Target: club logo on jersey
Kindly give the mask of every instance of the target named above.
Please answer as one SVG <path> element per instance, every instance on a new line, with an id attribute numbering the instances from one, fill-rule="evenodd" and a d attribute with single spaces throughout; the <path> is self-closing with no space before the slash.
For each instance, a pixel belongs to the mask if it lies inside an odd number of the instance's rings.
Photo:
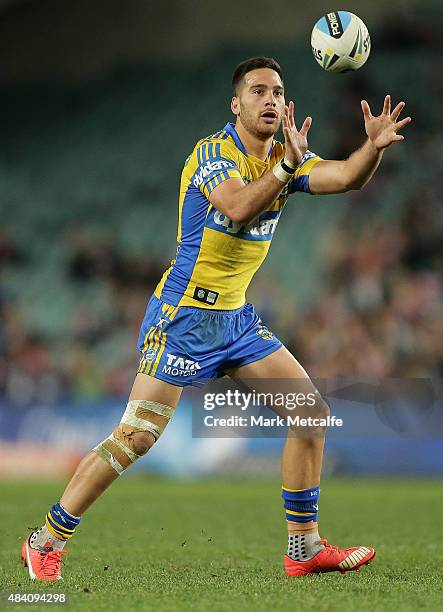
<path id="1" fill-rule="evenodd" d="M 269 340 L 273 338 L 273 335 L 271 331 L 265 326 L 262 325 L 257 329 L 256 334 L 263 338 L 265 340 Z"/>
<path id="2" fill-rule="evenodd" d="M 216 303 L 219 293 L 214 291 L 196 286 L 193 297 L 198 301 L 212 305 Z"/>
<path id="3" fill-rule="evenodd" d="M 230 168 L 237 168 L 236 164 L 232 161 L 228 160 L 220 160 L 216 161 L 208 161 L 201 165 L 199 167 L 195 173 L 193 179 L 193 185 L 198 189 L 204 181 L 204 179 L 213 173 L 220 170 L 224 170 Z"/>
<path id="4" fill-rule="evenodd" d="M 198 362 L 188 358 L 174 355 L 175 354 L 167 353 L 167 363 L 163 366 L 162 371 L 163 373 L 175 376 L 185 377 L 190 376 L 195 376 L 201 368 L 200 364 Z"/>

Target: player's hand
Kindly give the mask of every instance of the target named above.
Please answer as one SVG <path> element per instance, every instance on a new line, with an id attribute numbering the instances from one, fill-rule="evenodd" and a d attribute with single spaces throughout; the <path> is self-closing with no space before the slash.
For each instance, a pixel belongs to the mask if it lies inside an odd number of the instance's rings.
<path id="1" fill-rule="evenodd" d="M 391 98 L 389 94 L 385 98 L 382 114 L 378 116 L 373 116 L 367 100 L 361 100 L 361 105 L 364 117 L 365 125 L 365 129 L 368 137 L 377 150 L 381 151 L 390 145 L 394 142 L 404 140 L 404 136 L 398 134 L 398 132 L 411 121 L 411 117 L 407 117 L 399 122 L 398 120 L 399 116 L 405 106 L 405 102 L 398 103 L 391 114 Z"/>
<path id="2" fill-rule="evenodd" d="M 300 163 L 308 147 L 307 135 L 312 123 L 312 117 L 307 117 L 304 121 L 300 131 L 297 130 L 294 118 L 294 104 L 291 100 L 288 106 L 285 106 L 285 112 L 282 121 L 282 128 L 285 141 L 285 157 L 288 161 L 293 163 L 294 167 Z"/>

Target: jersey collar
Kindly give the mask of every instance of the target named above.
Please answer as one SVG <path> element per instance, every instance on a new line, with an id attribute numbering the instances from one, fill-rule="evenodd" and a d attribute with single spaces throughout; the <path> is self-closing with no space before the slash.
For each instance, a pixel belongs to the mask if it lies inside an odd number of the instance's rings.
<path id="1" fill-rule="evenodd" d="M 246 156 L 248 156 L 248 155 L 245 148 L 240 139 L 235 129 L 234 123 L 228 122 L 224 128 L 224 129 L 233 139 L 238 149 Z"/>
<path id="2" fill-rule="evenodd" d="M 238 134 L 235 129 L 235 125 L 229 121 L 223 129 L 227 133 L 232 137 L 238 149 L 248 158 L 248 155 L 244 146 L 240 139 Z M 268 159 L 271 154 L 273 146 L 273 143 L 272 143 L 268 153 Z"/>

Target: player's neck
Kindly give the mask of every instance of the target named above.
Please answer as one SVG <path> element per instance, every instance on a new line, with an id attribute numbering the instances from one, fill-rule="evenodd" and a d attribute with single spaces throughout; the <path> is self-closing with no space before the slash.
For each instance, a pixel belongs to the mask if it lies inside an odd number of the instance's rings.
<path id="1" fill-rule="evenodd" d="M 265 140 L 261 140 L 246 130 L 239 120 L 235 125 L 235 129 L 248 155 L 253 156 L 263 161 L 265 161 L 268 155 L 273 140 L 273 136 L 271 136 Z"/>

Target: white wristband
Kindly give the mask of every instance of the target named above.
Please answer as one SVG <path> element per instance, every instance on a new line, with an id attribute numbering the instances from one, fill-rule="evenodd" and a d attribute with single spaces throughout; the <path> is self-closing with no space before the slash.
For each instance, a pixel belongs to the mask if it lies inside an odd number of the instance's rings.
<path id="1" fill-rule="evenodd" d="M 278 180 L 285 184 L 289 183 L 289 181 L 293 178 L 296 168 L 295 169 L 289 161 L 285 157 L 285 159 L 281 161 L 273 167 L 272 171 Z M 291 170 L 291 172 L 288 171 Z"/>

